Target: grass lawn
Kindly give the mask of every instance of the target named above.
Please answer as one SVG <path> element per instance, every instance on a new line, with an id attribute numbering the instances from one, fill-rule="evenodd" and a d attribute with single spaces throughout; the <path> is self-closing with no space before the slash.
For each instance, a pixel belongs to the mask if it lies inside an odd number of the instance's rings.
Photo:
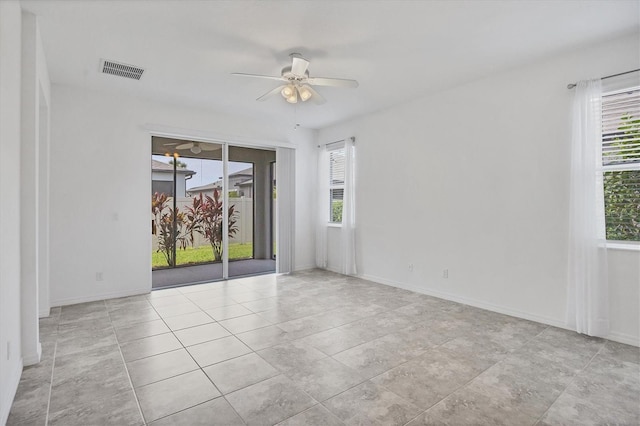
<path id="1" fill-rule="evenodd" d="M 214 260 L 213 251 L 211 246 L 207 245 L 194 248 L 189 246 L 186 250 L 178 249 L 177 252 L 177 264 L 179 265 L 192 264 L 204 262 L 210 262 Z M 248 243 L 244 244 L 229 244 L 229 259 L 234 259 L 251 258 L 253 255 L 253 250 L 252 243 Z M 167 266 L 167 262 L 162 252 L 152 252 L 152 268 L 162 267 Z"/>

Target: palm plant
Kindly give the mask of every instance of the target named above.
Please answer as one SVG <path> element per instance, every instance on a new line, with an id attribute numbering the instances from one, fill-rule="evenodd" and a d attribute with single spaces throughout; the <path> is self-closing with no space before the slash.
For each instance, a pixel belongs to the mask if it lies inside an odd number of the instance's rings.
<path id="1" fill-rule="evenodd" d="M 177 246 L 185 250 L 189 242 L 193 243 L 193 232 L 191 223 L 186 215 L 177 208 L 175 210 L 167 205 L 169 198 L 167 194 L 155 192 L 152 197 L 152 214 L 154 215 L 153 232 L 158 236 L 158 252 L 162 252 L 166 260 L 168 265 L 172 267 L 176 265 L 175 253 Z"/>
<path id="2" fill-rule="evenodd" d="M 220 193 L 217 189 L 213 189 L 213 197 L 201 194 L 197 197 L 194 197 L 192 205 L 187 208 L 187 215 L 190 232 L 197 232 L 210 242 L 213 252 L 215 261 L 221 261 L 223 253 L 223 203 L 220 197 Z M 235 210 L 235 206 L 231 205 L 228 210 L 228 237 L 232 237 L 238 230 L 236 225 Z"/>

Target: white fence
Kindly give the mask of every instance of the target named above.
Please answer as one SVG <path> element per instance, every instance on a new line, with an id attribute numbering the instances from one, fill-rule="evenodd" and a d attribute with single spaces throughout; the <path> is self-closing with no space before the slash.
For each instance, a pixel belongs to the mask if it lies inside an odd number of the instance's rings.
<path id="1" fill-rule="evenodd" d="M 234 217 L 236 220 L 236 226 L 238 230 L 233 237 L 229 239 L 229 244 L 242 243 L 240 244 L 253 243 L 253 202 L 252 198 L 229 198 L 229 204 L 234 207 L 235 212 Z M 177 203 L 178 210 L 185 213 L 186 207 L 192 205 L 192 198 L 178 198 Z M 201 235 L 196 233 L 194 236 L 194 247 L 208 246 L 210 242 Z M 158 247 L 157 241 L 157 235 L 152 235 L 152 250 L 156 251 Z M 172 206 L 173 200 L 169 197 L 167 205 Z M 151 219 L 154 219 L 153 214 Z"/>

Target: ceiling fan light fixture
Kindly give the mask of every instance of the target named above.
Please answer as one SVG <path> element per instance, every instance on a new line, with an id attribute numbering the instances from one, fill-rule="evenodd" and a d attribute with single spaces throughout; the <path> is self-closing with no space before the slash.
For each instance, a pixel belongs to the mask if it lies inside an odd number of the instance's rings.
<path id="1" fill-rule="evenodd" d="M 281 92 L 282 96 L 286 99 L 290 98 L 291 96 L 295 94 L 295 88 L 291 83 L 283 88 Z"/>
<path id="2" fill-rule="evenodd" d="M 301 100 L 304 102 L 308 100 L 312 97 L 312 93 L 306 85 L 302 85 L 304 86 L 299 87 L 298 90 Z"/>
<path id="3" fill-rule="evenodd" d="M 198 145 L 194 144 L 190 149 L 191 152 L 195 154 L 198 154 L 202 152 L 202 148 Z"/>
<path id="4" fill-rule="evenodd" d="M 291 95 L 291 96 L 286 97 L 286 101 L 289 103 L 293 104 L 297 103 L 298 100 L 297 93 L 295 90 Z"/>

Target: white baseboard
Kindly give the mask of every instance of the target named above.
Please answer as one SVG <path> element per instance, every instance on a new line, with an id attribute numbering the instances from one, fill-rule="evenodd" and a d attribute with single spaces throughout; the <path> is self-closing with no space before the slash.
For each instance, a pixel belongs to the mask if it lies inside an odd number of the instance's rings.
<path id="1" fill-rule="evenodd" d="M 475 299 L 463 297 L 458 295 L 427 288 L 418 287 L 402 283 L 393 282 L 388 280 L 373 276 L 361 275 L 362 278 L 379 283 L 396 287 L 459 303 L 498 313 L 529 320 L 561 328 L 567 328 L 563 321 L 559 321 L 555 319 L 541 316 L 534 314 L 498 305 Z"/>
<path id="2" fill-rule="evenodd" d="M 22 360 L 23 366 L 27 366 L 34 365 L 39 363 L 41 359 L 42 349 L 41 343 L 39 341 L 36 349 L 36 353 L 24 355 L 23 356 Z"/>
<path id="3" fill-rule="evenodd" d="M 478 300 L 464 297 L 436 290 L 409 285 L 366 274 L 362 274 L 358 277 L 371 281 L 382 284 L 400 288 L 435 297 L 487 310 L 552 326 L 573 331 L 576 331 L 566 326 L 564 322 L 556 319 L 542 316 Z M 638 337 L 616 332 L 611 332 L 606 338 L 610 340 L 634 346 L 640 346 L 640 341 Z"/>
<path id="4" fill-rule="evenodd" d="M 69 298 L 54 300 L 51 301 L 51 306 L 54 307 L 83 303 L 115 298 L 125 297 L 144 294 L 148 294 L 151 289 L 147 287 L 144 288 L 134 289 L 122 291 L 89 295 L 78 297 Z"/>
<path id="5" fill-rule="evenodd" d="M 297 272 L 306 270 L 315 269 L 317 265 L 313 264 L 308 264 L 306 265 L 296 265 L 295 269 L 293 270 Z"/>
<path id="6" fill-rule="evenodd" d="M 336 274 L 341 274 L 343 273 L 339 270 L 338 269 L 327 266 L 327 267 L 323 269 L 325 269 L 331 272 L 338 273 Z M 366 278 L 363 276 L 360 277 L 367 279 L 371 281 L 375 281 L 372 279 Z M 382 283 L 382 284 L 391 285 L 391 284 Z"/>
<path id="7" fill-rule="evenodd" d="M 41 308 L 39 312 L 39 318 L 43 318 L 51 316 L 50 315 L 50 307 L 46 307 L 48 308 Z"/>
<path id="8" fill-rule="evenodd" d="M 2 401 L 0 401 L 0 425 L 6 425 L 11 408 L 20 380 L 23 368 L 23 362 L 21 358 L 15 365 L 9 375 L 9 379 L 6 384 L 6 388 L 3 387 L 1 395 L 2 395 Z"/>
<path id="9" fill-rule="evenodd" d="M 640 347 L 640 338 L 636 336 L 629 335 L 625 333 L 612 332 L 606 337 L 610 340 L 621 343 L 638 347 Z"/>

